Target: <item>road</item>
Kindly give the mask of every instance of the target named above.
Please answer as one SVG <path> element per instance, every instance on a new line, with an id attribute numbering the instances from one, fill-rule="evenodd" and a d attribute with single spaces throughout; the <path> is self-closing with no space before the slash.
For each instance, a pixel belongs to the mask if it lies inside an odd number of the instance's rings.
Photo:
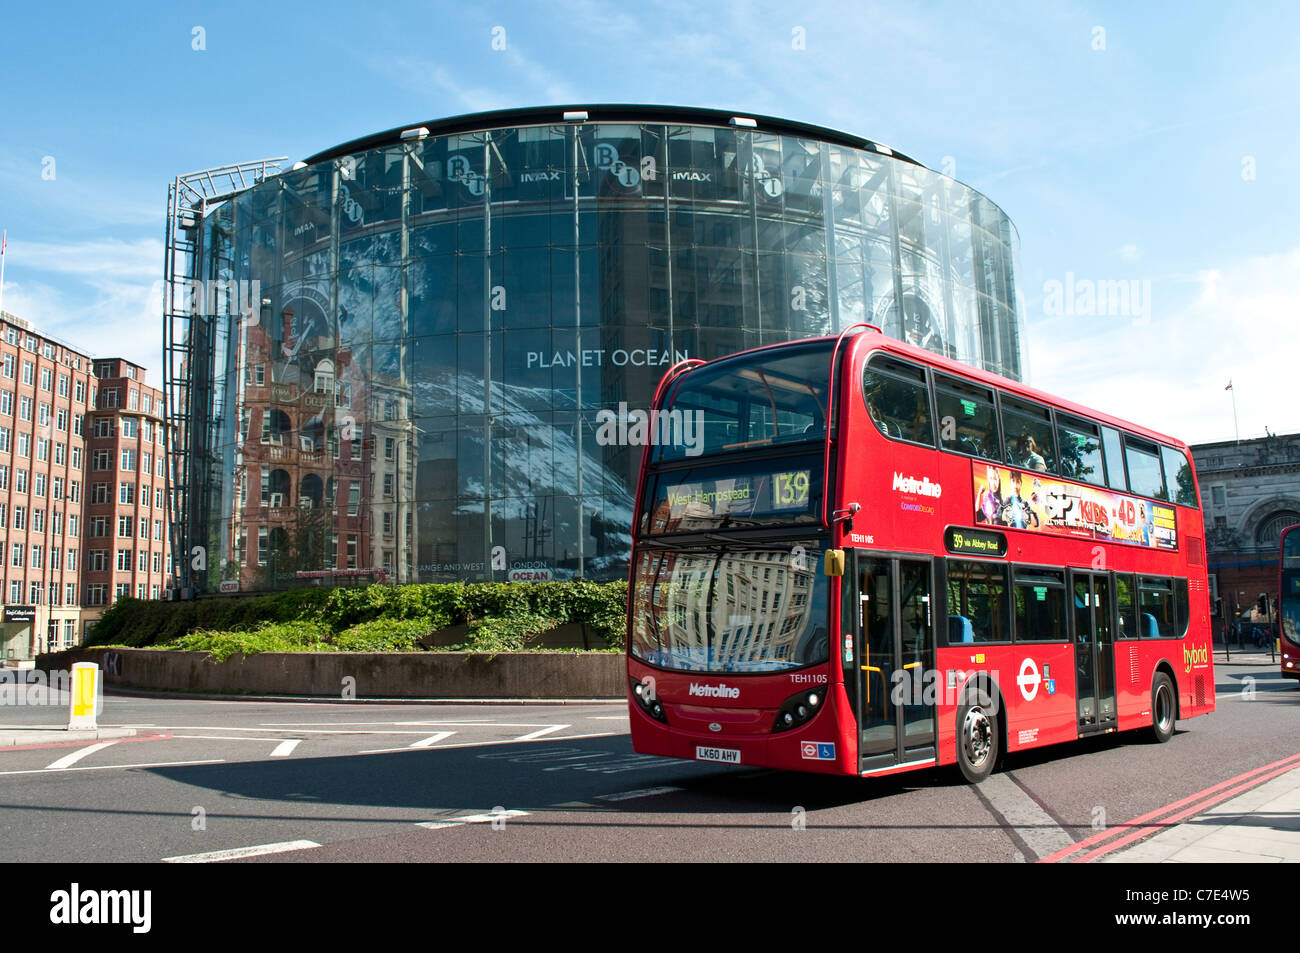
<path id="1" fill-rule="evenodd" d="M 108 696 L 100 724 L 136 727 L 138 736 L 120 741 L 0 750 L 0 840 L 10 861 L 156 862 L 160 860 L 341 861 L 1036 861 L 1110 826 L 1127 822 L 1241 774 L 1300 752 L 1295 729 L 1300 692 L 1272 668 L 1217 666 L 1218 712 L 1180 723 L 1171 743 L 1156 746 L 1131 735 L 1110 736 L 1009 757 L 1005 769 L 977 788 L 965 785 L 950 768 L 868 781 L 684 762 L 635 754 L 629 742 L 625 704 L 437 705 L 195 700 Z M 61 709 L 0 708 L 4 724 L 55 723 Z"/>

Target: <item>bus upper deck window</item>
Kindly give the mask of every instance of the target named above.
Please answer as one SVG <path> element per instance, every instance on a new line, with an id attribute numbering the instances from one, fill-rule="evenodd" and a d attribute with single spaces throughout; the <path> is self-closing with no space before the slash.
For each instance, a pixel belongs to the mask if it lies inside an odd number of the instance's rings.
<path id="1" fill-rule="evenodd" d="M 924 373 L 921 368 L 881 355 L 872 358 L 864 375 L 864 398 L 872 421 L 879 430 L 887 436 L 933 446 L 934 439 L 929 402 Z"/>
<path id="2" fill-rule="evenodd" d="M 991 390 L 937 374 L 935 380 L 936 413 L 941 442 L 944 449 L 992 460 L 1000 459 L 998 423 Z"/>

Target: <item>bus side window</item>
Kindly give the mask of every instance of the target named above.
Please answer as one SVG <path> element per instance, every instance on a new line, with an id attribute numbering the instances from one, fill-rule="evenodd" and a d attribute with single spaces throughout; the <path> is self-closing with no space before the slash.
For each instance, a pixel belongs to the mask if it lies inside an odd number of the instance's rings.
<path id="1" fill-rule="evenodd" d="M 1056 472 L 1055 442 L 1050 413 L 1047 408 L 1004 395 L 1002 401 L 1003 430 L 1006 436 L 1006 462 L 1021 468 L 1041 472 Z"/>
<path id="2" fill-rule="evenodd" d="M 1189 628 L 1189 600 L 1188 581 L 1184 579 L 1175 579 L 1173 583 L 1174 587 L 1174 598 L 1176 618 L 1173 633 L 1177 638 L 1185 636 Z"/>
<path id="3" fill-rule="evenodd" d="M 1142 638 L 1170 637 L 1175 635 L 1175 613 L 1172 582 L 1169 578 L 1144 577 L 1139 579 L 1139 622 L 1138 635 Z"/>
<path id="4" fill-rule="evenodd" d="M 864 398 L 873 423 L 886 436 L 934 446 L 928 391 L 923 369 L 881 355 L 872 358 L 864 374 Z"/>
<path id="5" fill-rule="evenodd" d="M 956 379 L 935 374 L 936 415 L 943 449 L 991 460 L 1000 460 L 999 433 L 992 392 Z"/>
<path id="6" fill-rule="evenodd" d="M 1130 639 L 1135 637 L 1134 611 L 1132 577 L 1127 575 L 1116 575 L 1115 580 L 1117 617 L 1116 638 L 1121 639 Z"/>

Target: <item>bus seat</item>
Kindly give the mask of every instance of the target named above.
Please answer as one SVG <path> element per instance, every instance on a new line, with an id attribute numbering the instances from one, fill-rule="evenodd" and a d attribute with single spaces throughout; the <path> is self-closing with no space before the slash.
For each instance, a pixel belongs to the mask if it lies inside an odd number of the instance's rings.
<path id="1" fill-rule="evenodd" d="M 973 626 L 967 617 L 959 615 L 948 615 L 948 644 L 967 643 L 974 642 Z"/>
<path id="2" fill-rule="evenodd" d="M 1141 630 L 1139 634 L 1140 638 L 1158 638 L 1160 634 L 1156 618 L 1150 613 L 1141 613 Z"/>

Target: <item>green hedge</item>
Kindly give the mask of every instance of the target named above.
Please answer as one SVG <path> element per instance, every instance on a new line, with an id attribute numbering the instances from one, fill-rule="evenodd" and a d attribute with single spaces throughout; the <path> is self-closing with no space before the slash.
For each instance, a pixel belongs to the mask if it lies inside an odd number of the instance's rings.
<path id="1" fill-rule="evenodd" d="M 95 626 L 87 644 L 203 648 L 222 655 L 229 645 L 246 645 L 254 651 L 308 649 L 359 651 L 408 651 L 420 649 L 418 640 L 429 633 L 458 624 L 469 625 L 466 642 L 456 648 L 501 651 L 522 647 L 542 632 L 565 623 L 584 623 L 593 637 L 614 650 L 624 647 L 627 583 L 547 582 L 543 583 L 467 583 L 298 589 L 267 595 L 205 598 L 182 602 L 146 601 L 122 596 L 109 607 Z"/>

